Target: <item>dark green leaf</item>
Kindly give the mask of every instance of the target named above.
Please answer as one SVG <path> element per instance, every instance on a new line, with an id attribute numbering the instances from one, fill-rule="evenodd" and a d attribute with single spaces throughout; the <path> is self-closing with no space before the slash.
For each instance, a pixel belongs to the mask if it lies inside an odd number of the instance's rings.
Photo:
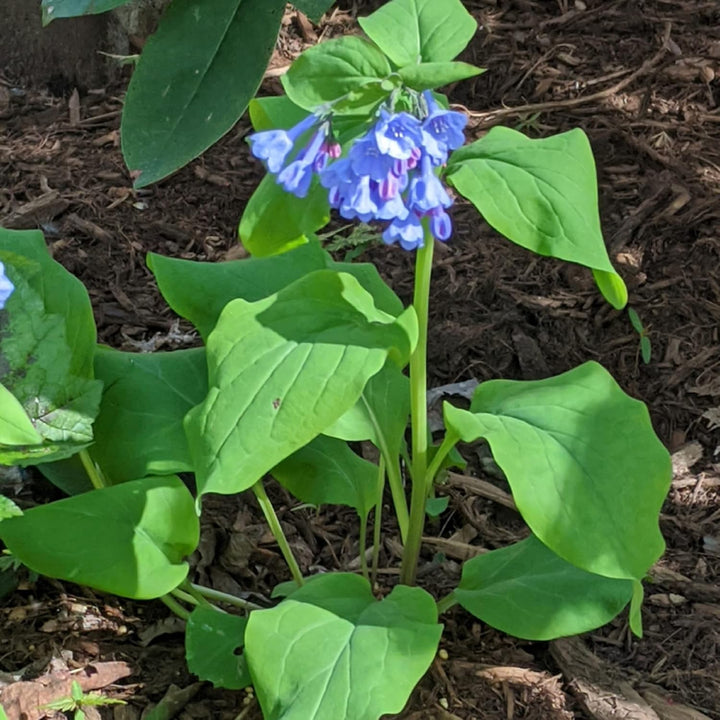
<path id="1" fill-rule="evenodd" d="M 650 339 L 644 334 L 640 339 L 641 356 L 645 364 L 649 364 L 651 360 L 652 352 L 652 348 Z"/>
<path id="2" fill-rule="evenodd" d="M 157 31 L 147 42 L 127 92 L 122 121 L 122 149 L 128 167 L 139 174 L 135 183 L 136 187 L 146 186 L 167 176 L 200 154 L 230 129 L 241 116 L 260 84 L 276 39 L 285 4 L 284 0 L 173 0 L 165 11 Z"/>
<path id="3" fill-rule="evenodd" d="M 268 298 L 252 303 L 236 299 L 226 306 L 207 344 L 210 388 L 206 401 L 188 413 L 186 424 L 200 492 L 236 493 L 251 486 L 276 464 L 312 440 L 356 402 L 368 380 L 381 369 L 388 357 L 402 366 L 416 340 L 416 322 L 412 309 L 396 318 L 375 308 L 372 298 L 351 275 L 321 269 L 306 276 Z"/>
<path id="4" fill-rule="evenodd" d="M 517 131 L 502 127 L 495 127 L 483 138 L 456 151 L 451 155 L 447 170 L 448 181 L 479 210 L 490 225 L 513 242 L 537 253 L 581 264 L 593 269 L 600 290 L 614 307 L 622 307 L 628 299 L 624 284 L 613 268 L 606 250 L 600 227 L 595 166 L 590 145 L 583 131 L 578 129 L 545 138 L 532 140 Z"/>
<path id="5" fill-rule="evenodd" d="M 442 628 L 437 622 L 437 610 L 432 597 L 419 588 L 397 586 L 382 602 L 376 602 L 366 580 L 356 575 L 332 573 L 308 583 L 274 608 L 251 613 L 246 632 L 246 655 L 256 693 L 266 720 L 376 720 L 383 714 L 401 712 L 415 685 L 429 667 L 436 652 Z"/>
<path id="6" fill-rule="evenodd" d="M 654 433 L 646 406 L 626 395 L 608 373 L 598 363 L 590 362 L 566 373 L 540 381 L 489 381 L 478 386 L 469 412 L 444 404 L 446 425 L 464 441 L 486 438 L 496 461 L 506 475 L 519 510 L 535 535 L 560 557 L 586 571 L 617 578 L 640 579 L 663 552 L 664 543 L 658 527 L 658 515 L 671 481 L 670 456 Z"/>
<path id="7" fill-rule="evenodd" d="M 479 75 L 486 70 L 463 62 L 434 62 L 432 63 L 415 63 L 407 65 L 399 69 L 399 74 L 405 84 L 418 91 L 437 88 L 462 80 Z"/>
<path id="8" fill-rule="evenodd" d="M 446 496 L 442 497 L 427 498 L 425 511 L 428 516 L 432 518 L 437 518 L 447 509 L 449 502 L 449 497 Z"/>
<path id="9" fill-rule="evenodd" d="M 156 598 L 169 592 L 185 579 L 188 568 L 184 558 L 195 550 L 199 537 L 199 524 L 192 497 L 183 483 L 175 476 L 148 478 L 86 493 L 27 510 L 22 516 L 3 520 L 0 524 L 0 537 L 17 559 L 38 573 L 92 587 L 98 590 L 136 599 Z"/>
<path id="10" fill-rule="evenodd" d="M 99 348 L 95 360 L 96 375 L 106 384 L 94 429 L 96 442 L 91 449 L 91 454 L 101 467 L 106 478 L 113 484 L 151 475 L 163 475 L 193 470 L 182 422 L 188 411 L 203 400 L 207 392 L 207 368 L 204 348 L 143 354 L 121 352 L 106 348 Z"/>
<path id="11" fill-rule="evenodd" d="M 47 25 L 55 19 L 102 13 L 129 2 L 131 0 L 42 0 L 41 6 L 42 10 L 43 25 Z"/>
<path id="12" fill-rule="evenodd" d="M 633 584 L 630 580 L 613 579 L 586 572 L 564 561 L 547 548 L 536 537 L 532 537 L 508 547 L 477 556 L 464 564 L 461 582 L 454 594 L 459 603 L 468 611 L 493 627 L 520 638 L 535 640 L 547 640 L 585 632 L 605 624 L 615 617 L 631 599 Z"/>
<path id="13" fill-rule="evenodd" d="M 189 670 L 201 680 L 212 682 L 213 686 L 233 690 L 238 690 L 250 686 L 251 682 L 244 656 L 236 652 L 244 646 L 244 634 L 248 619 L 226 613 L 209 605 L 200 605 L 193 610 L 187 623 L 185 639 L 186 656 Z"/>
<path id="14" fill-rule="evenodd" d="M 296 8 L 307 15 L 313 21 L 318 22 L 324 12 L 325 12 L 330 8 L 333 3 L 333 0 L 297 0 L 292 3 Z"/>
<path id="15" fill-rule="evenodd" d="M 465 47 L 476 31 L 478 25 L 459 0 L 394 0 L 385 4 L 369 16 L 359 18 L 359 23 L 365 32 L 396 65 L 400 67 L 421 62 L 443 62 L 453 60 Z"/>

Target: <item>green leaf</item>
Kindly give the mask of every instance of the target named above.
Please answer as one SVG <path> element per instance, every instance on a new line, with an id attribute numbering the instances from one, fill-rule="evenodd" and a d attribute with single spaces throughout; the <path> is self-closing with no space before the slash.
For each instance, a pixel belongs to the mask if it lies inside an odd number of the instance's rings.
<path id="1" fill-rule="evenodd" d="M 671 465 L 668 453 L 654 433 L 645 404 L 626 395 L 609 374 L 598 363 L 590 362 L 561 375 L 538 381 L 489 381 L 477 387 L 469 412 L 444 404 L 446 426 L 466 443 L 482 437 L 488 441 L 496 462 L 505 472 L 519 510 L 535 535 L 556 554 L 579 568 L 605 576 L 630 579 L 641 578 L 662 553 L 665 546 L 658 527 L 658 515 L 671 480 Z"/>
<path id="2" fill-rule="evenodd" d="M 478 556 L 464 563 L 460 585 L 454 592 L 454 596 L 465 609 L 491 626 L 516 637 L 532 640 L 546 640 L 582 633 L 603 625 L 615 617 L 631 599 L 633 583 L 629 580 L 613 579 L 586 572 L 564 561 L 541 543 L 536 537 L 532 536 L 511 546 Z"/>
<path id="3" fill-rule="evenodd" d="M 275 43 L 285 5 L 284 0 L 173 0 L 164 13 L 156 33 L 149 38 L 127 91 L 122 121 L 122 149 L 128 168 L 139 173 L 134 186 L 144 187 L 167 176 L 199 155 L 229 130 L 241 116 L 259 86 Z"/>
<path id="4" fill-rule="evenodd" d="M 426 501 L 425 511 L 428 516 L 432 518 L 437 518 L 447 509 L 449 502 L 449 496 L 440 497 L 428 498 Z"/>
<path id="5" fill-rule="evenodd" d="M 246 631 L 246 656 L 256 693 L 266 720 L 376 720 L 383 714 L 401 712 L 415 685 L 429 667 L 436 652 L 442 628 L 437 622 L 436 606 L 431 596 L 419 588 L 398 586 L 381 602 L 375 601 L 366 580 L 354 574 L 326 574 L 299 589 L 275 608 L 252 612 Z"/>
<path id="6" fill-rule="evenodd" d="M 249 103 L 248 111 L 252 126 L 256 132 L 264 131 L 272 129 L 289 129 L 294 126 L 308 116 L 308 112 L 294 103 L 285 95 L 279 96 L 270 96 L 253 98 Z"/>
<path id="7" fill-rule="evenodd" d="M 356 402 L 368 380 L 381 369 L 387 358 L 404 365 L 415 341 L 415 316 L 411 309 L 396 318 L 375 308 L 371 295 L 349 274 L 323 270 L 309 274 L 265 300 L 251 303 L 237 299 L 227 305 L 207 343 L 210 391 L 204 403 L 191 410 L 185 421 L 200 492 L 236 493 L 249 487 L 282 460 L 312 440 Z"/>
<path id="8" fill-rule="evenodd" d="M 387 313 L 398 316 L 403 312 L 404 308 L 402 302 L 380 275 L 375 265 L 371 263 L 335 262 L 330 255 L 326 253 L 326 267 L 333 270 L 353 275 L 363 288 L 372 295 L 375 304 L 377 308 Z"/>
<path id="9" fill-rule="evenodd" d="M 307 242 L 314 232 L 328 224 L 330 217 L 327 190 L 321 186 L 317 180 L 313 181 L 306 198 L 300 198 L 285 191 L 276 181 L 274 176 L 267 174 L 255 190 L 247 203 L 239 224 L 238 233 L 241 241 L 251 255 L 261 257 L 282 253 Z"/>
<path id="10" fill-rule="evenodd" d="M 632 308 L 627 308 L 628 317 L 632 326 L 638 334 L 642 334 L 644 330 L 642 322 L 637 312 Z"/>
<path id="11" fill-rule="evenodd" d="M 93 486 L 88 476 L 79 454 L 76 454 L 63 459 L 41 464 L 37 468 L 43 476 L 67 495 L 75 495 L 92 490 Z"/>
<path id="12" fill-rule="evenodd" d="M 473 203 L 491 226 L 513 242 L 539 254 L 578 263 L 593 269 L 601 292 L 617 308 L 627 301 L 624 285 L 612 266 L 605 247 L 600 226 L 595 166 L 589 142 L 583 131 L 578 129 L 541 139 L 530 139 L 517 131 L 502 127 L 495 127 L 483 138 L 454 152 L 448 164 L 447 179 L 459 192 Z"/>
<path id="13" fill-rule="evenodd" d="M 21 516 L 23 514 L 19 507 L 10 499 L 0 494 L 0 521 L 13 517 Z"/>
<path id="14" fill-rule="evenodd" d="M 42 19 L 43 25 L 47 25 L 55 19 L 102 13 L 127 3 L 130 0 L 42 0 Z"/>
<path id="15" fill-rule="evenodd" d="M 644 598 L 644 589 L 641 580 L 633 580 L 633 590 L 629 613 L 629 625 L 632 632 L 637 638 L 643 638 L 643 630 L 642 615 L 641 611 Z"/>
<path id="16" fill-rule="evenodd" d="M 315 505 L 328 504 L 340 504 L 355 508 L 362 518 L 366 518 L 377 501 L 378 469 L 376 465 L 361 458 L 343 441 L 321 435 L 312 440 L 309 444 L 292 454 L 272 469 L 271 474 L 296 497 L 302 501 Z"/>
<path id="17" fill-rule="evenodd" d="M 188 669 L 202 681 L 209 681 L 215 686 L 231 690 L 242 689 L 250 685 L 251 681 L 245 660 L 242 654 L 236 652 L 243 647 L 247 619 L 226 613 L 210 605 L 200 605 L 192 611 L 186 627 L 185 644 Z"/>
<path id="18" fill-rule="evenodd" d="M 0 252 L 0 259 L 12 266 L 15 260 L 3 253 L 7 252 L 21 256 L 37 264 L 39 270 L 26 278 L 34 290 L 42 299 L 46 313 L 63 317 L 65 325 L 65 336 L 70 352 L 70 361 L 69 372 L 87 378 L 92 378 L 93 356 L 96 340 L 96 330 L 91 303 L 87 291 L 82 282 L 51 257 L 42 233 L 38 231 L 17 231 L 0 228 Z"/>
<path id="19" fill-rule="evenodd" d="M 477 23 L 458 0 L 394 0 L 385 4 L 369 16 L 359 18 L 359 23 L 363 30 L 398 67 L 420 62 L 441 62 L 453 60 L 466 46 L 477 29 Z"/>
<path id="20" fill-rule="evenodd" d="M 333 0 L 298 0 L 292 3 L 296 8 L 307 15 L 313 21 L 318 22 L 320 19 L 323 13 L 329 9 L 333 3 Z"/>
<path id="21" fill-rule="evenodd" d="M 640 339 L 641 356 L 645 364 L 649 364 L 651 360 L 652 352 L 652 348 L 650 339 L 644 334 Z"/>
<path id="22" fill-rule="evenodd" d="M 35 464 L 72 455 L 92 441 L 92 423 L 97 413 L 103 383 L 72 374 L 70 367 L 72 353 L 65 338 L 65 325 L 63 316 L 46 314 L 43 301 L 26 279 L 41 271 L 38 264 L 15 255 L 13 264 L 8 264 L 5 268 L 16 288 L 0 316 L 0 366 L 3 370 L 3 384 L 5 389 L 16 398 L 42 441 L 34 443 L 8 443 L 0 446 L 0 464 Z"/>
<path id="23" fill-rule="evenodd" d="M 405 85 L 419 91 L 441 87 L 455 82 L 479 75 L 486 70 L 463 62 L 433 62 L 431 63 L 413 63 L 400 68 L 398 72 Z"/>
<path id="24" fill-rule="evenodd" d="M 32 445 L 41 443 L 43 439 L 35 428 L 20 402 L 15 397 L 8 389 L 0 384 L 0 444 L 7 445 Z"/>
<path id="25" fill-rule="evenodd" d="M 106 478 L 113 484 L 151 475 L 162 475 L 194 470 L 183 428 L 183 420 L 188 411 L 203 400 L 207 393 L 207 367 L 204 348 L 142 354 L 121 352 L 107 348 L 98 348 L 95 361 L 96 373 L 106 386 L 94 429 L 96 441 L 90 452 L 103 470 Z"/>
<path id="26" fill-rule="evenodd" d="M 388 462 L 394 461 L 400 453 L 410 413 L 410 391 L 408 378 L 392 365 L 386 365 L 382 370 L 371 378 L 366 385 L 359 401 L 323 432 L 328 435 L 348 441 L 358 441 L 369 440 L 382 451 Z"/>
<path id="27" fill-rule="evenodd" d="M 22 516 L 3 520 L 0 524 L 0 537 L 14 556 L 37 573 L 91 587 L 101 591 L 136 599 L 156 598 L 169 592 L 186 578 L 188 566 L 184 558 L 195 550 L 199 537 L 199 524 L 191 494 L 177 476 L 146 478 L 86 493 L 27 510 Z"/>
<path id="28" fill-rule="evenodd" d="M 343 99 L 332 108 L 334 112 L 357 113 L 371 109 L 388 93 L 381 83 L 392 71 L 387 59 L 374 45 L 356 36 L 344 36 L 308 48 L 294 61 L 289 70 L 282 78 L 282 84 L 290 100 L 297 105 L 311 112 L 320 106 Z"/>

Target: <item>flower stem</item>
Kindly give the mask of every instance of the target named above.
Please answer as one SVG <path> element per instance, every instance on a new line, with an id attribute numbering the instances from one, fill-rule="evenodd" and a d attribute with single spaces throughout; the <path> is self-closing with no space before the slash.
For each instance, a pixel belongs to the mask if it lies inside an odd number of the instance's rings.
<path id="1" fill-rule="evenodd" d="M 258 610 L 263 609 L 261 606 L 238 597 L 227 593 L 203 586 L 195 584 L 191 584 L 192 589 L 200 595 L 207 599 L 228 604 L 247 610 Z"/>
<path id="2" fill-rule="evenodd" d="M 194 596 L 185 591 L 178 588 L 174 588 L 176 589 L 170 591 L 170 594 L 176 599 L 184 602 L 197 607 L 200 603 Z M 207 601 L 203 599 L 203 603 L 206 605 Z"/>
<path id="3" fill-rule="evenodd" d="M 253 491 L 263 512 L 270 529 L 277 542 L 283 556 L 291 572 L 293 579 L 300 588 L 305 582 L 304 581 L 299 567 L 290 547 L 281 525 L 270 500 L 267 495 L 261 480 L 252 485 Z"/>
<path id="4" fill-rule="evenodd" d="M 367 546 L 367 515 L 365 515 L 360 517 L 359 540 L 359 554 L 362 573 L 365 579 L 370 580 L 369 572 L 366 554 Z"/>
<path id="5" fill-rule="evenodd" d="M 173 597 L 169 595 L 164 595 L 159 598 L 171 611 L 184 620 L 188 620 L 190 617 L 190 612 L 179 604 Z"/>
<path id="6" fill-rule="evenodd" d="M 454 592 L 449 593 L 449 594 L 437 601 L 437 609 L 438 615 L 440 615 L 448 610 L 452 607 L 457 604 L 457 600 L 455 597 Z"/>
<path id="7" fill-rule="evenodd" d="M 458 442 L 459 438 L 455 435 L 449 432 L 448 432 L 443 440 L 427 470 L 427 480 L 429 487 L 437 474 L 444 460 Z M 430 489 L 428 486 L 428 493 Z"/>
<path id="8" fill-rule="evenodd" d="M 378 570 L 378 566 L 380 562 L 380 534 L 382 530 L 382 519 L 383 491 L 385 488 L 385 459 L 381 455 L 378 467 L 377 501 L 375 504 L 375 513 L 373 516 L 373 539 L 372 562 L 372 568 L 370 571 L 370 583 L 373 587 L 377 578 Z"/>
<path id="9" fill-rule="evenodd" d="M 79 456 L 85 470 L 94 488 L 99 489 L 106 487 L 106 483 L 99 470 L 90 456 L 86 448 L 79 452 Z"/>
<path id="10" fill-rule="evenodd" d="M 415 283 L 413 305 L 418 319 L 418 342 L 410 360 L 412 458 L 411 467 L 412 486 L 408 535 L 403 554 L 400 582 L 409 585 L 414 585 L 424 523 L 428 483 L 427 476 L 427 449 L 428 445 L 427 424 L 427 343 L 430 279 L 431 279 L 434 238 L 425 226 L 424 246 L 417 250 Z"/>

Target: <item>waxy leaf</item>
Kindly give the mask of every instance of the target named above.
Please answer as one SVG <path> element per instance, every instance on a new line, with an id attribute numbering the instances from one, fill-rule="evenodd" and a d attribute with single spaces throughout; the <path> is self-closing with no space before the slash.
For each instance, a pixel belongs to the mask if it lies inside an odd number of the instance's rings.
<path id="1" fill-rule="evenodd" d="M 0 364 L 3 368 L 3 385 L 7 393 L 15 397 L 40 439 L 34 443 L 9 443 L 0 445 L 0 463 L 25 465 L 45 462 L 70 456 L 92 442 L 92 423 L 97 413 L 103 383 L 73 374 L 70 369 L 72 354 L 66 340 L 64 318 L 60 315 L 47 314 L 42 299 L 25 278 L 35 279 L 42 270 L 39 264 L 16 255 L 0 253 L 6 263 L 6 271 L 16 287 L 0 316 Z M 18 421 L 17 406 L 11 410 L 14 424 Z M 31 440 L 28 432 L 25 439 Z"/>
<path id="2" fill-rule="evenodd" d="M 314 233 L 329 222 L 330 216 L 327 190 L 315 179 L 306 198 L 300 198 L 284 190 L 276 181 L 274 176 L 267 174 L 256 188 L 245 207 L 238 229 L 239 238 L 249 253 L 257 257 L 263 257 L 283 253 L 307 242 Z"/>
<path id="3" fill-rule="evenodd" d="M 313 579 L 274 608 L 251 613 L 246 632 L 246 656 L 256 693 L 266 720 L 376 720 L 382 715 L 401 711 L 415 685 L 429 667 L 436 653 L 442 627 L 437 622 L 436 606 L 431 596 L 421 589 L 398 585 L 382 602 L 375 601 L 367 581 L 357 575 L 334 573 Z"/>
<path id="4" fill-rule="evenodd" d="M 578 129 L 541 139 L 529 139 L 521 133 L 504 127 L 495 127 L 483 138 L 454 152 L 450 158 L 447 169 L 447 181 L 473 203 L 491 226 L 513 242 L 539 254 L 581 264 L 593 269 L 599 288 L 607 300 L 618 309 L 624 306 L 628 298 L 624 284 L 613 268 L 605 247 L 600 226 L 595 166 L 589 142 L 583 131 Z"/>
<path id="5" fill-rule="evenodd" d="M 343 98 L 342 103 L 335 104 L 332 111 L 357 113 L 371 109 L 388 93 L 381 83 L 392 71 L 387 59 L 374 45 L 357 36 L 345 36 L 324 42 L 306 50 L 294 61 L 289 70 L 282 78 L 283 88 L 292 102 L 310 112 L 314 111 L 320 106 Z"/>
<path id="6" fill-rule="evenodd" d="M 93 356 L 96 340 L 96 330 L 91 303 L 88 293 L 81 281 L 70 273 L 50 255 L 42 233 L 38 231 L 17 231 L 0 228 L 0 250 L 18 255 L 38 264 L 37 272 L 24 273 L 24 277 L 42 300 L 45 312 L 52 315 L 60 315 L 64 320 L 65 338 L 69 348 L 70 365 L 69 372 L 87 378 L 92 378 L 93 366 Z M 17 262 L 0 252 L 0 259 L 11 267 Z"/>
<path id="7" fill-rule="evenodd" d="M 276 39 L 285 5 L 284 0 L 173 0 L 163 14 L 157 32 L 149 38 L 127 92 L 122 121 L 122 149 L 128 168 L 139 173 L 135 183 L 136 188 L 146 186 L 167 176 L 200 154 L 229 130 L 241 116 L 260 84 Z"/>
<path id="8" fill-rule="evenodd" d="M 43 25 L 47 25 L 53 20 L 60 18 L 72 17 L 85 15 L 102 13 L 129 2 L 129 0 L 42 0 L 42 17 Z"/>
<path id="9" fill-rule="evenodd" d="M 345 442 L 321 434 L 307 445 L 291 455 L 271 470 L 271 474 L 296 497 L 302 501 L 315 505 L 328 504 L 340 504 L 355 508 L 361 517 L 366 518 L 377 501 L 378 467 L 355 454 Z"/>
<path id="10" fill-rule="evenodd" d="M 108 481 L 116 483 L 152 475 L 163 475 L 193 470 L 183 426 L 184 417 L 190 409 L 202 401 L 207 393 L 207 367 L 204 348 L 142 354 L 121 352 L 106 348 L 99 348 L 95 360 L 96 375 L 105 385 L 100 410 L 94 426 L 95 442 L 90 452 L 103 470 Z"/>
<path id="11" fill-rule="evenodd" d="M 8 389 L 0 384 L 0 445 L 33 445 L 42 443 L 43 439 L 33 425 L 22 405 Z"/>
<path id="12" fill-rule="evenodd" d="M 375 308 L 372 298 L 351 275 L 323 270 L 309 274 L 281 291 L 259 302 L 233 301 L 226 306 L 207 342 L 210 392 L 204 402 L 189 413 L 185 425 L 194 462 L 199 492 L 235 493 L 248 488 L 282 460 L 312 440 L 356 402 L 369 378 L 380 370 L 388 357 L 403 366 L 416 340 L 416 321 L 412 308 L 396 318 Z"/>
<path id="13" fill-rule="evenodd" d="M 333 0 L 295 0 L 297 1 L 292 3 L 296 8 L 307 15 L 312 20 L 316 22 L 319 21 L 323 13 L 329 9 L 333 3 Z"/>
<path id="14" fill-rule="evenodd" d="M 136 599 L 156 598 L 169 592 L 186 578 L 188 566 L 184 558 L 195 550 L 199 537 L 199 524 L 191 494 L 176 476 L 138 480 L 86 493 L 27 510 L 22 516 L 0 521 L 0 537 L 15 557 L 37 573 L 92 587 L 101 591 Z"/>
<path id="15" fill-rule="evenodd" d="M 177 314 L 193 323 L 205 341 L 216 324 L 218 317 L 227 303 L 238 298 L 250 301 L 261 300 L 313 271 L 328 268 L 352 274 L 373 297 L 377 308 L 397 316 L 404 310 L 401 301 L 381 279 L 375 267 L 369 263 L 338 263 L 314 241 L 285 253 L 267 258 L 255 258 L 217 263 L 203 263 L 167 257 L 150 253 L 147 262 L 155 276 L 163 297 Z"/>
<path id="16" fill-rule="evenodd" d="M 536 537 L 532 536 L 516 544 L 475 557 L 464 564 L 460 585 L 454 592 L 454 596 L 466 610 L 493 627 L 516 637 L 533 640 L 546 640 L 582 633 L 604 625 L 617 615 L 630 600 L 633 593 L 633 581 L 609 578 L 586 572 L 566 562 L 546 547 Z"/>
<path id="17" fill-rule="evenodd" d="M 434 62 L 407 65 L 399 69 L 398 73 L 406 85 L 418 91 L 437 88 L 465 79 L 476 76 L 484 72 L 484 69 L 462 62 Z"/>
<path id="18" fill-rule="evenodd" d="M 209 605 L 200 605 L 193 610 L 187 622 L 185 638 L 186 657 L 189 670 L 201 680 L 212 682 L 214 686 L 237 691 L 250 685 L 251 681 L 244 656 L 236 652 L 243 647 L 247 618 L 229 614 Z"/>
<path id="19" fill-rule="evenodd" d="M 394 0 L 385 4 L 369 16 L 357 19 L 365 32 L 392 61 L 399 67 L 422 62 L 441 62 L 453 60 L 466 46 L 476 31 L 478 25 L 459 0 Z"/>
<path id="20" fill-rule="evenodd" d="M 590 361 L 561 375 L 538 381 L 488 381 L 477 387 L 469 412 L 444 404 L 446 428 L 468 443 L 482 437 L 489 443 L 494 459 L 506 474 L 518 508 L 535 535 L 561 558 L 586 571 L 617 578 L 640 579 L 665 549 L 658 525 L 658 515 L 672 477 L 669 455 L 654 433 L 645 404 L 626 395 L 603 367 Z"/>

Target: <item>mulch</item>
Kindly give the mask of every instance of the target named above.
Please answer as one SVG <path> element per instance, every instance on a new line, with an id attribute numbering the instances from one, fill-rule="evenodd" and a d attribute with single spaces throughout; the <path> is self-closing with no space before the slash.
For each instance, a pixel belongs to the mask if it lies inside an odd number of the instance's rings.
<path id="1" fill-rule="evenodd" d="M 456 609 L 447 614 L 442 650 L 402 717 L 453 720 L 566 720 L 720 718 L 720 275 L 720 5 L 702 0 L 466 0 L 481 28 L 463 58 L 489 70 L 450 89 L 451 101 L 469 110 L 471 140 L 500 123 L 538 137 L 582 126 L 596 156 L 602 223 L 607 244 L 653 347 L 649 364 L 642 361 L 639 337 L 626 315 L 604 304 L 587 270 L 533 255 L 511 244 L 481 223 L 472 207 L 459 201 L 454 208 L 455 236 L 437 252 L 431 305 L 430 385 L 500 377 L 530 379 L 565 371 L 591 358 L 604 364 L 628 393 L 647 402 L 658 435 L 674 454 L 675 477 L 660 522 L 669 547 L 647 582 L 643 639 L 630 636 L 626 616 L 578 640 L 534 644 L 506 637 Z M 101 342 L 126 350 L 176 349 L 194 343 L 190 326 L 177 320 L 161 299 L 143 259 L 148 251 L 214 262 L 243 256 L 236 239 L 237 219 L 262 174 L 243 141 L 250 128 L 245 118 L 201 158 L 154 187 L 134 191 L 119 150 L 119 124 L 123 87 L 90 89 L 76 101 L 27 86 L 7 68 L 0 76 L 0 225 L 42 229 L 56 259 L 85 282 L 93 302 Z M 102 711 L 107 717 L 135 719 L 173 685 L 185 690 L 175 705 L 181 718 L 260 718 L 253 694 L 221 692 L 196 684 L 185 668 L 181 635 L 160 604 L 135 604 L 44 579 L 27 578 L 0 606 L 0 683 L 34 679 L 108 661 L 126 662 L 133 675 L 109 690 L 131 704 Z M 251 499 L 243 496 L 208 505 L 197 569 L 201 579 L 218 588 L 262 593 L 286 577 L 281 559 Z M 457 483 L 449 485 L 450 507 L 430 533 L 445 541 L 425 545 L 420 573 L 437 593 L 456 579 L 460 561 L 477 547 L 497 548 L 520 537 L 523 526 L 501 495 Z M 269 489 L 304 568 L 353 569 L 358 541 L 352 514 L 336 508 L 293 511 L 294 501 L 278 487 Z M 354 18 L 370 4 L 345 2 L 316 27 L 289 10 L 263 91 L 278 92 L 277 74 L 309 43 L 356 29 Z M 396 248 L 372 246 L 359 259 L 373 261 L 405 301 L 412 295 L 412 257 Z M 32 472 L 14 475 L 19 501 L 34 503 L 54 496 Z M 391 526 L 381 559 L 390 579 L 398 561 Z M 473 472 L 502 491 L 503 487 L 473 460 Z"/>

